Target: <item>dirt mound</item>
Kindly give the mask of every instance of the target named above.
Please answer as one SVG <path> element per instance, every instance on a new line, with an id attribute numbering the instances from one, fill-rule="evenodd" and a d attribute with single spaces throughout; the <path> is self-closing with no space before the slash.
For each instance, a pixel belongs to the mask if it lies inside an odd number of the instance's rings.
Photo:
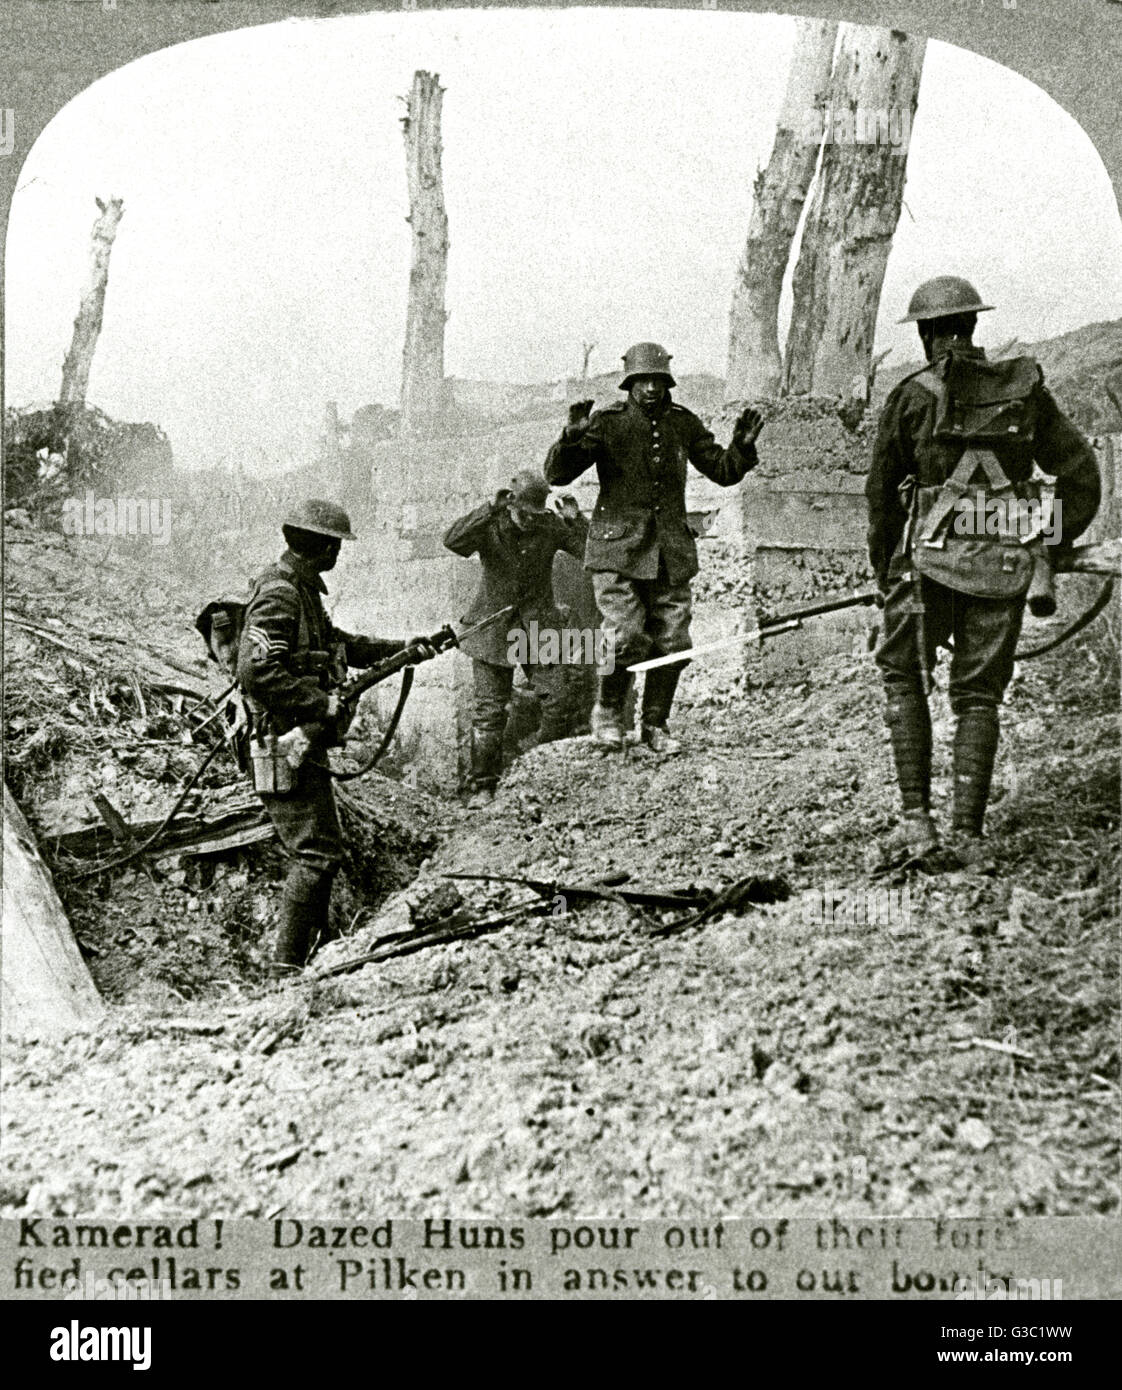
<path id="1" fill-rule="evenodd" d="M 683 711 L 684 753 L 659 759 L 636 747 L 623 759 L 605 758 L 581 740 L 538 748 L 512 768 L 489 815 L 451 825 L 423 876 L 431 888 L 445 871 L 478 870 L 560 880 L 546 913 L 485 935 L 278 992 L 231 991 L 227 1002 L 134 1004 L 87 1041 L 12 1053 L 5 1070 L 12 1135 L 1 1166 L 7 1211 L 292 1214 L 329 1210 L 343 1220 L 386 1204 L 405 1215 L 546 1215 L 570 1212 L 689 1218 L 743 1212 L 983 1215 L 1111 1212 L 1117 1141 L 1117 728 L 1110 696 L 1061 681 L 1059 667 L 1023 671 L 1012 698 L 991 821 L 999 874 L 871 879 L 864 863 L 869 841 L 890 828 L 895 805 L 873 670 L 835 658 L 797 684 L 778 682 L 724 706 Z M 627 873 L 629 885 L 664 889 L 721 884 L 760 872 L 784 875 L 794 894 L 788 902 L 746 908 L 679 936 L 656 937 L 643 917 L 616 904 L 569 905 L 563 884 Z M 942 817 L 949 794 L 945 695 L 937 699 L 936 808 Z M 517 886 L 459 887 L 480 914 L 526 897 Z M 338 959 L 370 942 L 362 935 L 331 950 Z"/>
<path id="2" fill-rule="evenodd" d="M 6 507 L 26 507 L 36 514 L 46 514 L 56 508 L 60 498 L 86 487 L 111 490 L 143 480 L 149 485 L 172 471 L 172 450 L 166 434 L 155 424 L 119 422 L 92 405 L 50 406 L 5 410 L 4 433 L 4 494 Z"/>
<path id="3" fill-rule="evenodd" d="M 192 623 L 199 596 L 169 569 L 157 571 L 147 547 L 9 525 L 5 530 L 5 777 L 33 827 L 97 985 L 111 1001 L 140 997 L 180 1000 L 231 991 L 260 978 L 278 905 L 283 860 L 262 810 L 223 744 L 220 696 L 225 682 L 205 659 Z M 359 783 L 339 799 L 353 846 L 333 902 L 334 926 L 344 931 L 355 914 L 408 881 L 432 847 L 441 809 L 423 794 L 380 777 Z M 205 757 L 215 754 L 149 855 L 97 873 L 131 854 L 165 823 Z"/>

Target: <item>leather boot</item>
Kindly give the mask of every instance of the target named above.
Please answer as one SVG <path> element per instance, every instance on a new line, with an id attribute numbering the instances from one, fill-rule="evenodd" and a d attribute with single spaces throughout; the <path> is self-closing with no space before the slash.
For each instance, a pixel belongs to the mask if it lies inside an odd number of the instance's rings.
<path id="1" fill-rule="evenodd" d="M 599 676 L 597 700 L 591 714 L 591 729 L 593 739 L 602 746 L 620 750 L 623 745 L 623 711 L 631 681 L 630 671 L 617 669 L 609 674 Z"/>
<path id="2" fill-rule="evenodd" d="M 501 774 L 503 747 L 503 733 L 490 730 L 473 730 L 471 737 L 471 786 L 473 793 L 493 792 Z"/>
<path id="3" fill-rule="evenodd" d="M 957 837 L 980 837 L 990 790 L 999 736 L 999 717 L 996 708 L 988 706 L 969 706 L 959 713 L 955 731 L 953 751 L 953 829 Z"/>
<path id="4" fill-rule="evenodd" d="M 307 961 L 309 950 L 317 934 L 327 928 L 329 904 L 334 874 L 297 861 L 290 867 L 283 889 L 280 918 L 274 952 L 274 965 L 290 969 L 303 967 Z"/>
<path id="5" fill-rule="evenodd" d="M 654 669 L 646 674 L 641 709 L 641 724 L 644 730 L 652 728 L 665 729 L 683 668 L 681 664 Z"/>

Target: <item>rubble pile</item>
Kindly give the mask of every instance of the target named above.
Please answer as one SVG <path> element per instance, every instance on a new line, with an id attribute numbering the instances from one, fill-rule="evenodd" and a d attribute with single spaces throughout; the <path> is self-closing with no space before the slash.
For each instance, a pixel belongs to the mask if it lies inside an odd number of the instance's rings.
<path id="1" fill-rule="evenodd" d="M 150 559 L 130 548 L 16 523 L 5 526 L 5 741 L 7 782 L 34 830 L 95 981 L 112 1001 L 152 993 L 192 998 L 261 978 L 275 918 L 283 864 L 268 820 L 224 743 L 222 712 L 224 681 L 205 658 L 191 622 L 200 596 L 177 587 L 174 576 L 156 581 Z M 433 845 L 435 807 L 423 794 L 376 777 L 350 786 L 339 799 L 352 847 L 335 899 L 336 926 L 345 930 L 354 914 L 408 881 Z M 164 824 L 207 755 L 213 755 L 169 824 Z M 150 851 L 136 853 L 158 832 Z"/>
<path id="2" fill-rule="evenodd" d="M 100 409 L 89 404 L 6 409 L 4 425 L 4 490 L 6 507 L 20 507 L 40 515 L 57 511 L 58 500 L 87 487 L 114 492 L 119 484 L 144 478 L 149 485 L 172 472 L 172 449 L 166 434 L 155 424 L 117 422 Z"/>

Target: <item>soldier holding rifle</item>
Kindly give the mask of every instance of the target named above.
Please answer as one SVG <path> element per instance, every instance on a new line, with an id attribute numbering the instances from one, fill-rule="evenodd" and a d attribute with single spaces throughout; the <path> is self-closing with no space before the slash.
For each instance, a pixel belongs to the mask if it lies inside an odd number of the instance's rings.
<path id="1" fill-rule="evenodd" d="M 334 628 L 323 609 L 324 575 L 335 566 L 343 540 L 355 540 L 346 511 L 329 501 L 304 501 L 291 512 L 282 528 L 288 549 L 256 580 L 245 616 L 237 664 L 238 681 L 252 713 L 253 731 L 250 742 L 255 787 L 289 859 L 274 953 L 273 973 L 279 977 L 303 967 L 317 938 L 326 937 L 332 884 L 344 857 L 343 840 L 325 748 L 342 741 L 351 713 L 339 694 L 348 667 L 369 667 L 408 648 L 418 662 L 437 654 L 427 639 L 398 640 L 353 636 Z M 278 740 L 305 724 L 324 730 L 319 746 L 294 769 L 278 748 Z"/>

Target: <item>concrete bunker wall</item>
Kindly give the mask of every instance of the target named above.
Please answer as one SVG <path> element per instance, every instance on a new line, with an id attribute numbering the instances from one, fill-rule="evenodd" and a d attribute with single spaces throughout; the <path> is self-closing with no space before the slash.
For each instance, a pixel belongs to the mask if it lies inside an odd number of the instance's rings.
<path id="1" fill-rule="evenodd" d="M 467 609 L 479 580 L 479 561 L 454 556 L 443 547 L 442 536 L 452 520 L 491 497 L 521 468 L 540 469 L 564 419 L 561 409 L 545 418 L 519 421 L 477 432 L 430 438 L 385 440 L 371 446 L 371 498 L 354 509 L 361 542 L 346 569 L 335 619 L 344 627 L 402 636 L 431 631 L 448 621 L 458 621 Z M 471 712 L 471 664 L 461 653 L 454 653 L 420 667 L 396 746 L 396 765 L 414 767 L 420 782 L 449 791 L 466 771 Z M 691 511 L 706 516 L 698 522 L 740 550 L 741 513 L 735 491 L 718 488 L 693 474 L 686 501 Z M 580 611 L 580 571 L 562 556 L 557 567 L 560 599 Z M 598 493 L 594 471 L 569 487 L 588 516 Z M 397 694 L 395 682 L 373 692 L 379 717 L 387 718 Z M 571 597 L 561 590 L 565 584 L 574 588 Z"/>
<path id="2" fill-rule="evenodd" d="M 448 621 L 458 621 L 467 609 L 479 579 L 478 560 L 457 558 L 444 548 L 441 538 L 451 521 L 492 496 L 519 468 L 540 467 L 557 428 L 555 421 L 520 422 L 482 433 L 381 441 L 371 449 L 371 502 L 362 511 L 361 549 L 365 560 L 348 571 L 345 596 L 336 615 L 341 626 L 350 622 L 394 637 L 432 631 Z M 456 651 L 418 668 L 409 706 L 399 734 L 400 762 L 414 768 L 421 783 L 451 791 L 464 771 L 471 712 L 471 663 Z M 389 714 L 396 696 L 395 682 L 375 691 L 380 716 Z"/>
<path id="3" fill-rule="evenodd" d="M 866 553 L 867 527 L 864 490 L 876 414 L 867 415 L 854 430 L 841 423 L 834 398 L 796 396 L 767 404 L 768 422 L 760 444 L 761 462 L 741 488 L 739 497 L 745 563 L 748 571 L 755 618 L 872 584 Z M 781 670 L 810 665 L 831 652 L 865 650 L 877 612 L 863 607 L 817 618 L 798 631 L 745 653 L 750 669 Z"/>

